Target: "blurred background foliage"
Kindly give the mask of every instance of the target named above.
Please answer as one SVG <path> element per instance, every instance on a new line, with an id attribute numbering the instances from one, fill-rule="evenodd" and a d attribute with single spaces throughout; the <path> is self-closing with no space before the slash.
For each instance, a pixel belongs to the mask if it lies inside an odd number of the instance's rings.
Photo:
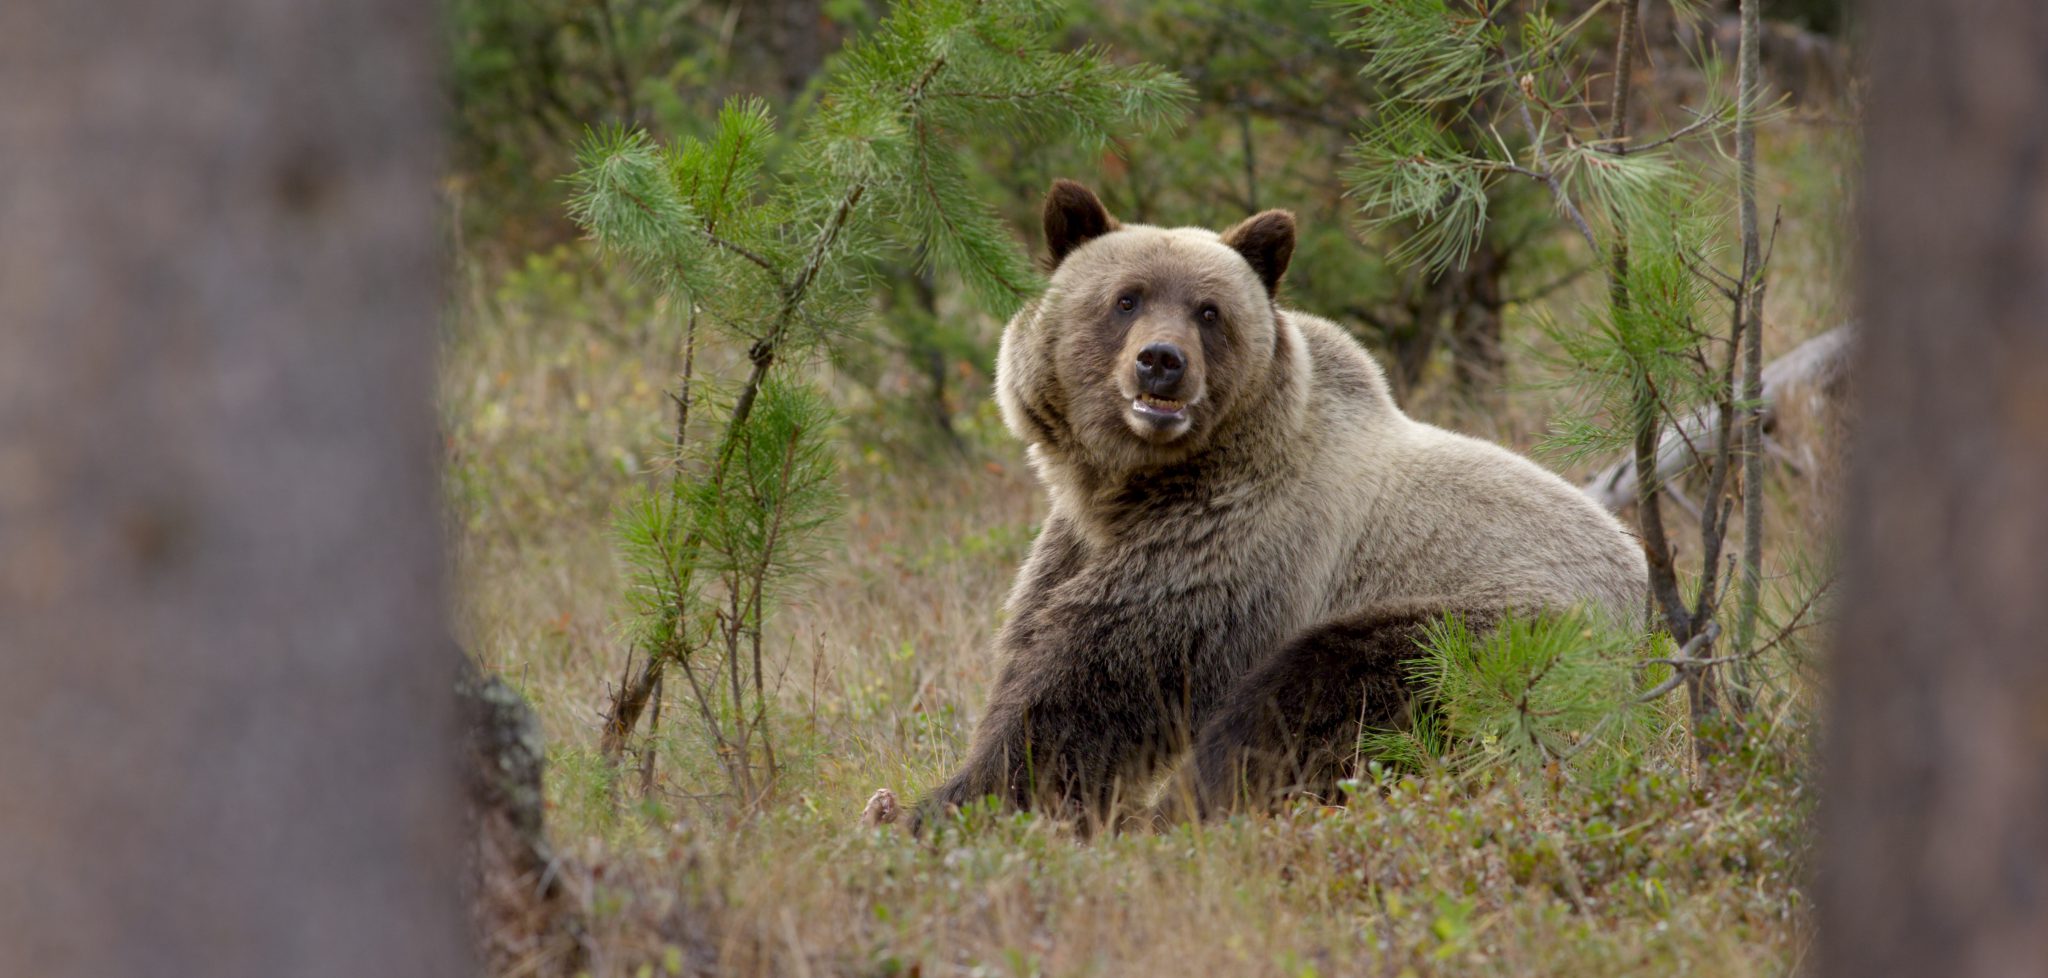
<path id="1" fill-rule="evenodd" d="M 1345 190 L 1352 143 L 1386 98 L 1362 72 L 1366 54 L 1341 42 L 1346 10 L 1290 0 L 1168 0 L 1071 5 L 1065 12 L 1072 46 L 1103 45 L 1119 62 L 1156 64 L 1186 78 L 1196 97 L 1181 128 L 1124 134 L 1098 154 L 983 132 L 974 155 L 1010 163 L 973 172 L 974 188 L 1035 248 L 1037 203 L 1052 178 L 1067 175 L 1092 185 L 1121 219 L 1220 227 L 1267 206 L 1296 210 L 1304 229 L 1287 284 L 1292 304 L 1338 320 L 1381 354 L 1404 400 L 1423 382 L 1442 377 L 1460 397 L 1489 397 L 1504 380 L 1503 308 L 1552 294 L 1588 270 L 1586 256 L 1570 254 L 1540 189 L 1519 180 L 1489 190 L 1487 230 L 1460 266 L 1432 272 L 1389 260 L 1416 230 L 1396 224 L 1365 227 Z M 454 144 L 447 187 L 460 250 L 491 269 L 531 269 L 534 255 L 568 265 L 582 261 L 559 181 L 574 167 L 574 150 L 586 128 L 621 123 L 646 129 L 659 142 L 711 135 L 721 103 L 739 93 L 764 97 L 785 132 L 801 129 L 820 70 L 844 40 L 879 22 L 885 7 L 869 0 L 453 0 L 448 17 Z M 921 450 L 964 448 L 960 431 L 985 391 L 993 352 L 992 324 L 952 304 L 960 284 L 912 264 L 894 270 L 870 343 L 846 344 L 834 354 L 846 375 L 870 388 L 891 423 L 916 421 Z M 1780 0 L 1765 54 L 1794 97 L 1839 87 L 1844 67 L 1829 34 L 1847 29 L 1850 0 Z M 1696 27 L 1672 23 L 1661 4 L 1645 12 L 1645 36 L 1669 39 L 1655 79 L 1680 104 L 1699 95 L 1685 48 L 1732 47 L 1732 2 Z M 1445 137 L 1463 144 L 1493 138 L 1465 117 L 1433 119 Z M 1562 21 L 1600 5 L 1596 0 L 1560 0 L 1542 5 Z M 1612 42 L 1595 21 L 1583 41 L 1598 49 Z"/>

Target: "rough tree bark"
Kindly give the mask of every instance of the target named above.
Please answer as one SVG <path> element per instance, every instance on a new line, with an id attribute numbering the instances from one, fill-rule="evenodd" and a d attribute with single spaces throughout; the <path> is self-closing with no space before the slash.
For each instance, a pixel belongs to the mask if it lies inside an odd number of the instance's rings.
<path id="1" fill-rule="evenodd" d="M 1845 554 L 1846 588 L 1832 665 L 1832 713 L 1826 757 L 1819 895 L 1822 974 L 1859 977 L 2039 975 L 2048 957 L 2048 599 L 2048 253 L 2048 8 L 2031 0 L 1884 0 L 1868 7 L 1873 78 L 1868 111 L 1867 175 L 1862 203 L 1864 330 L 1858 375 L 1863 398 Z"/>
<path id="2" fill-rule="evenodd" d="M 457 690 L 467 736 L 465 765 L 475 864 L 471 868 L 470 917 L 479 949 L 489 974 L 521 974 L 540 978 L 584 972 L 591 963 L 585 953 L 587 929 L 566 886 L 545 831 L 544 766 L 546 753 L 537 716 L 521 696 L 498 676 L 486 675 L 465 665 Z"/>
<path id="3" fill-rule="evenodd" d="M 447 976 L 470 968 L 457 887 L 461 858 L 450 648 L 443 619 L 431 389 L 440 269 L 434 219 L 438 27 L 433 6 L 401 0 L 113 0 L 92 4 L 0 3 L 0 310 L 0 827 L 0 975 Z"/>

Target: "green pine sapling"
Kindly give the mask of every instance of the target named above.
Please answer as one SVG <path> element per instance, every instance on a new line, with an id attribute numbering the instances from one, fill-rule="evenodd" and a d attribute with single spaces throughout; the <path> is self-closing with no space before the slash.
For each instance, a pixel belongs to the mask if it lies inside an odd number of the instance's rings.
<path id="1" fill-rule="evenodd" d="M 1721 554 L 1737 497 L 1733 471 L 1742 462 L 1731 419 L 1746 405 L 1735 371 L 1739 351 L 1756 351 L 1760 333 L 1754 299 L 1763 274 L 1754 249 L 1753 204 L 1744 208 L 1744 266 L 1739 277 L 1717 271 L 1713 262 L 1724 250 L 1719 229 L 1727 186 L 1711 155 L 1679 152 L 1688 145 L 1753 131 L 1757 113 L 1755 73 L 1745 69 L 1736 101 L 1726 100 L 1715 60 L 1700 55 L 1706 100 L 1684 123 L 1650 137 L 1630 131 L 1632 68 L 1640 41 L 1636 0 L 1591 6 L 1569 23 L 1556 21 L 1543 6 L 1497 0 L 1361 0 L 1343 5 L 1351 26 L 1342 39 L 1366 52 L 1366 70 L 1391 96 L 1365 124 L 1349 176 L 1366 224 L 1418 227 L 1399 257 L 1433 269 L 1461 263 L 1489 225 L 1488 203 L 1497 187 L 1519 181 L 1543 188 L 1565 227 L 1605 268 L 1608 301 L 1585 327 L 1545 323 L 1587 411 L 1558 425 L 1552 443 L 1568 459 L 1623 450 L 1635 458 L 1637 517 L 1649 559 L 1653 617 L 1678 648 L 1698 661 L 1682 665 L 1695 729 L 1716 707 L 1712 646 L 1725 593 Z M 1660 445 L 1697 404 L 1719 414 L 1716 444 L 1691 446 L 1705 474 L 1705 497 L 1694 504 L 1658 472 Z M 1667 496 L 1696 513 L 1701 530 L 1700 564 L 1683 582 L 1662 505 Z M 1554 644 L 1512 631 L 1492 645 L 1518 656 L 1521 677 L 1549 674 Z M 1452 719 L 1472 712 L 1472 689 L 1450 681 L 1455 670 L 1441 668 L 1423 677 Z M 1597 51 L 1587 42 L 1588 27 L 1610 13 L 1616 21 L 1612 51 Z M 1718 336 L 1702 325 L 1724 298 L 1735 307 L 1727 329 Z M 1479 141 L 1453 139 L 1445 120 L 1490 134 Z M 1748 550 L 1755 553 L 1757 500 L 1752 472 Z M 1753 182 L 1753 162 L 1744 166 L 1744 190 Z M 1697 15 L 1691 4 L 1679 4 L 1681 17 Z M 1588 642 L 1584 654 L 1597 655 L 1602 644 Z M 1628 696 L 1611 708 L 1630 711 Z"/>
<path id="2" fill-rule="evenodd" d="M 589 135 L 580 151 L 570 212 L 601 246 L 653 277 L 683 313 L 687 366 L 678 386 L 677 476 L 626 510 L 619 529 L 633 581 L 631 636 L 640 666 L 614 690 L 601 743 L 606 756 L 619 757 L 671 668 L 680 671 L 737 803 L 755 807 L 773 790 L 776 771 L 762 640 L 769 599 L 807 565 L 836 506 L 827 408 L 788 365 L 807 362 L 836 343 L 859 343 L 877 290 L 876 262 L 888 256 L 916 256 L 961 279 L 993 316 L 1005 317 L 1041 287 L 1039 276 L 991 207 L 971 192 L 961 148 L 974 133 L 1008 133 L 1015 139 L 1104 147 L 1111 134 L 1175 119 L 1187 95 L 1180 79 L 1150 66 L 1114 66 L 1099 50 L 1056 50 L 1057 6 L 1033 0 L 903 0 L 872 33 L 849 44 L 828 66 L 816 101 L 791 134 L 779 134 L 765 102 L 741 98 L 727 103 L 712 137 L 664 147 L 641 132 L 612 128 Z M 744 346 L 746 370 L 720 401 L 722 420 L 692 443 L 689 417 L 709 379 L 692 377 L 699 322 Z"/>

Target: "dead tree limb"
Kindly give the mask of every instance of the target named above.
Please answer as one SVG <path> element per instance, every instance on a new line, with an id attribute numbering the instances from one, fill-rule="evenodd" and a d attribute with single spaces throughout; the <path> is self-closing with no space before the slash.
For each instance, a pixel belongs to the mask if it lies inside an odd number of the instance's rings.
<path id="1" fill-rule="evenodd" d="M 1827 391 L 1846 375 L 1856 330 L 1853 323 L 1832 329 L 1808 340 L 1762 369 L 1762 396 L 1765 428 L 1770 428 L 1786 398 L 1800 391 Z M 1717 443 L 1722 419 L 1713 405 L 1703 405 L 1685 414 L 1676 423 L 1665 426 L 1656 450 L 1656 472 L 1660 483 L 1668 485 L 1691 470 L 1700 461 L 1694 446 Z M 1611 511 L 1619 511 L 1636 501 L 1638 481 L 1632 457 L 1615 461 L 1584 482 L 1581 489 Z"/>
<path id="2" fill-rule="evenodd" d="M 1639 695 L 1638 702 L 1644 703 L 1653 702 L 1686 681 L 1690 675 L 1703 668 L 1727 660 L 1727 658 L 1699 658 L 1697 654 L 1709 646 L 1720 634 L 1719 623 L 1710 620 L 1683 645 L 1676 656 L 1666 659 L 1647 660 L 1652 663 L 1664 663 L 1673 666 L 1673 672 L 1665 681 Z"/>

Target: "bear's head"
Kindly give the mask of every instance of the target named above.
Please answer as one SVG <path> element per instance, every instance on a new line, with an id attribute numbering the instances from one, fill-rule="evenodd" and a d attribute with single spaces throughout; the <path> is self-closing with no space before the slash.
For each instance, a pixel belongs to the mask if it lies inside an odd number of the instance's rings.
<path id="1" fill-rule="evenodd" d="M 1275 304 L 1275 295 L 1294 248 L 1296 229 L 1292 214 L 1274 209 L 1250 217 L 1221 234 L 1200 228 L 1165 228 L 1116 222 L 1096 196 L 1078 183 L 1060 180 L 1047 195 L 1043 217 L 1052 275 L 1045 294 L 1006 328 L 996 381 L 1007 424 L 1028 442 L 1055 456 L 1078 454 L 1102 466 L 1126 470 L 1185 458 L 1262 413 L 1285 364 L 1302 346 Z"/>

